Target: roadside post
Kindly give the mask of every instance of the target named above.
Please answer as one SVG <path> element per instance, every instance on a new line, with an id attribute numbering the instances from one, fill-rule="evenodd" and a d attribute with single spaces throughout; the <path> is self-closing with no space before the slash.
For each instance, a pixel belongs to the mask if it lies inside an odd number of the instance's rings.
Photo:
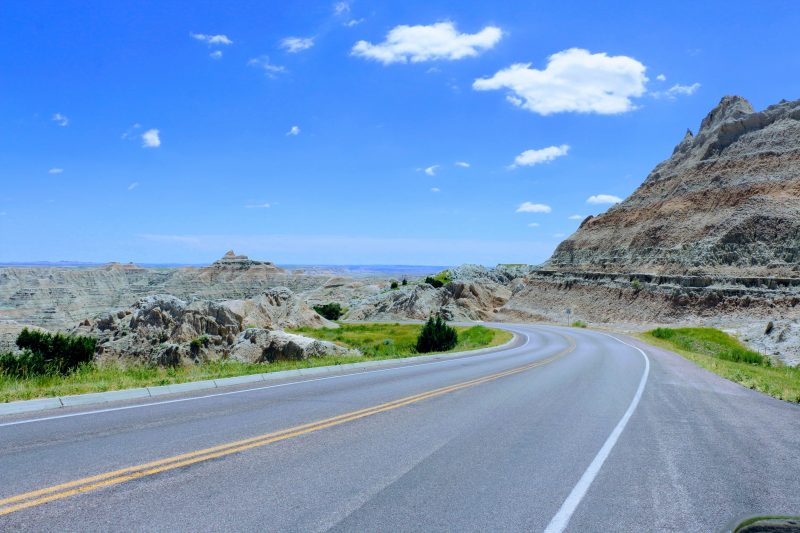
<path id="1" fill-rule="evenodd" d="M 572 312 L 571 308 L 566 308 L 566 311 L 565 311 L 567 319 L 567 326 L 571 326 L 571 314 Z"/>

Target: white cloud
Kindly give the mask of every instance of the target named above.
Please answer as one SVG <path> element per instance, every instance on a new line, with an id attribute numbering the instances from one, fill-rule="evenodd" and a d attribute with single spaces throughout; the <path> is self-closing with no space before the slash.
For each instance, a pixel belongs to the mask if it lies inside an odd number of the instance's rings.
<path id="1" fill-rule="evenodd" d="M 565 234 L 563 233 L 556 233 L 552 235 L 554 236 L 552 237 L 557 238 L 561 238 L 565 237 Z"/>
<path id="2" fill-rule="evenodd" d="M 462 161 L 458 161 L 454 163 L 456 167 L 457 166 L 463 168 L 470 168 L 470 163 Z"/>
<path id="3" fill-rule="evenodd" d="M 132 182 L 127 188 L 128 192 L 129 191 L 136 189 L 139 185 L 139 182 Z"/>
<path id="4" fill-rule="evenodd" d="M 285 67 L 277 65 L 271 63 L 268 56 L 264 55 L 248 60 L 248 65 L 262 69 L 270 78 L 275 78 L 277 74 L 286 72 Z"/>
<path id="5" fill-rule="evenodd" d="M 420 62 L 435 60 L 454 60 L 477 55 L 480 51 L 492 48 L 502 37 L 501 28 L 488 26 L 475 34 L 458 33 L 453 22 L 441 22 L 430 25 L 419 25 L 415 26 L 401 25 L 391 29 L 382 43 L 374 44 L 363 40 L 356 43 L 351 50 L 353 55 L 375 60 L 387 65 L 394 63 Z"/>
<path id="6" fill-rule="evenodd" d="M 160 131 L 157 129 L 149 129 L 141 135 L 142 142 L 142 146 L 146 148 L 158 148 L 161 144 L 160 135 Z"/>
<path id="7" fill-rule="evenodd" d="M 202 34 L 190 33 L 190 36 L 195 39 L 200 41 L 205 42 L 210 45 L 230 45 L 234 42 L 225 35 L 220 34 L 214 35 Z"/>
<path id="8" fill-rule="evenodd" d="M 664 74 L 660 74 L 656 76 L 656 80 L 661 81 L 666 81 L 667 78 L 666 77 Z"/>
<path id="9" fill-rule="evenodd" d="M 69 123 L 69 119 L 64 115 L 59 112 L 57 112 L 52 116 L 52 120 L 58 124 L 60 126 L 64 127 L 68 125 Z"/>
<path id="10" fill-rule="evenodd" d="M 314 38 L 287 37 L 280 42 L 280 46 L 286 50 L 291 53 L 295 53 L 311 48 L 314 44 Z"/>
<path id="11" fill-rule="evenodd" d="M 616 196 L 607 194 L 599 194 L 590 196 L 586 201 L 589 204 L 593 204 L 597 205 L 602 204 L 614 204 L 622 202 L 622 199 Z"/>
<path id="12" fill-rule="evenodd" d="M 645 85 L 648 80 L 645 74 L 646 67 L 635 59 L 625 56 L 609 56 L 604 53 L 593 54 L 583 49 L 573 48 L 550 55 L 545 70 L 532 69 L 530 64 L 515 64 L 498 72 L 491 77 L 474 80 L 473 86 L 474 90 L 490 90 L 507 89 L 511 92 L 507 98 L 512 104 L 542 115 L 563 112 L 618 114 L 634 109 L 632 98 L 642 96 L 645 92 Z"/>
<path id="13" fill-rule="evenodd" d="M 366 20 L 364 18 L 361 18 L 357 19 L 352 19 L 342 24 L 346 27 L 354 27 L 360 24 Z"/>
<path id="14" fill-rule="evenodd" d="M 135 130 L 138 130 L 142 126 L 138 123 L 134 123 L 127 131 L 122 134 L 121 138 L 124 140 L 128 140 L 133 139 L 137 136 Z"/>
<path id="15" fill-rule="evenodd" d="M 541 226 L 540 225 L 540 224 L 536 222 L 532 222 L 528 224 L 528 227 L 532 227 L 532 228 Z"/>
<path id="16" fill-rule="evenodd" d="M 300 131 L 300 128 L 294 124 L 286 134 L 288 136 L 295 136 L 299 135 Z"/>
<path id="17" fill-rule="evenodd" d="M 223 52 L 220 50 L 214 50 L 216 51 L 212 51 L 209 55 L 212 59 L 221 59 L 223 55 Z"/>
<path id="18" fill-rule="evenodd" d="M 435 176 L 436 172 L 440 165 L 433 165 L 423 169 L 424 173 L 430 176 Z"/>
<path id="19" fill-rule="evenodd" d="M 516 211 L 518 213 L 549 213 L 553 210 L 549 205 L 538 203 L 534 203 L 527 201 L 519 205 Z"/>
<path id="20" fill-rule="evenodd" d="M 252 209 L 261 209 L 270 208 L 271 204 L 267 203 L 263 203 L 261 204 L 251 204 L 245 205 L 245 208 Z"/>
<path id="21" fill-rule="evenodd" d="M 573 214 L 568 217 L 569 220 L 582 220 L 585 218 L 587 218 L 583 215 L 577 214 Z"/>
<path id="22" fill-rule="evenodd" d="M 432 193 L 433 192 L 436 193 L 440 192 L 440 189 L 438 187 L 434 187 L 430 189 Z"/>
<path id="23" fill-rule="evenodd" d="M 680 96 L 688 96 L 694 94 L 701 86 L 701 84 L 696 82 L 691 85 L 684 85 L 676 84 L 665 91 L 660 91 L 652 92 L 651 95 L 655 98 L 665 98 L 673 100 Z"/>
<path id="24" fill-rule="evenodd" d="M 558 146 L 552 146 L 536 150 L 532 149 L 524 151 L 516 157 L 510 168 L 515 168 L 519 166 L 531 166 L 552 161 L 557 158 L 567 155 L 570 147 L 565 144 Z"/>
<path id="25" fill-rule="evenodd" d="M 349 2 L 345 1 L 339 1 L 334 4 L 333 9 L 335 15 L 341 15 L 350 12 L 350 6 Z"/>
<path id="26" fill-rule="evenodd" d="M 48 170 L 48 173 L 51 174 L 55 175 L 63 173 L 64 169 L 62 168 L 52 168 Z"/>

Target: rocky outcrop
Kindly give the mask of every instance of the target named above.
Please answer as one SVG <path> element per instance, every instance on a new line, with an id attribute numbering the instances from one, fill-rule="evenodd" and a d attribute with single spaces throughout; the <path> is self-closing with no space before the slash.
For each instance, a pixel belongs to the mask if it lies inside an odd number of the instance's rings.
<path id="1" fill-rule="evenodd" d="M 255 363 L 273 362 L 279 360 L 303 360 L 314 357 L 333 356 L 362 355 L 357 351 L 348 349 L 327 341 L 323 341 L 281 331 L 270 331 L 259 328 L 248 328 L 238 336 L 230 349 L 230 358 L 239 361 Z"/>
<path id="2" fill-rule="evenodd" d="M 728 96 L 704 118 L 696 136 L 688 133 L 676 147 L 671 157 L 657 166 L 642 184 L 629 198 L 600 215 L 586 219 L 574 234 L 560 244 L 546 265 L 550 268 L 566 271 L 590 271 L 632 273 L 713 274 L 729 276 L 767 276 L 800 277 L 800 100 L 779 103 L 757 113 L 742 97 Z"/>
<path id="3" fill-rule="evenodd" d="M 165 365 L 214 360 L 233 356 L 233 347 L 238 346 L 239 359 L 246 360 L 241 347 L 244 340 L 257 343 L 266 358 L 306 358 L 326 354 L 335 355 L 343 352 L 335 345 L 306 342 L 292 336 L 288 340 L 271 329 L 289 327 L 325 327 L 333 324 L 323 319 L 286 288 L 268 291 L 253 300 L 217 302 L 205 300 L 185 301 L 170 295 L 155 295 L 142 298 L 129 309 L 104 314 L 93 320 L 87 319 L 71 332 L 76 334 L 93 336 L 98 339 L 98 357 L 102 359 L 129 359 Z"/>
<path id="4" fill-rule="evenodd" d="M 358 303 L 345 317 L 349 320 L 401 320 L 410 319 L 425 320 L 433 313 L 440 313 L 448 320 L 492 320 L 495 312 L 507 302 L 512 292 L 505 286 L 489 281 L 480 282 L 455 280 L 439 288 L 435 288 L 426 283 L 402 287 L 396 290 L 388 290 L 368 298 Z"/>
<path id="5" fill-rule="evenodd" d="M 296 328 L 305 326 L 319 328 L 323 327 L 336 328 L 337 324 L 325 319 L 312 309 L 303 301 L 296 297 L 290 289 L 284 287 L 270 288 L 252 299 L 223 301 L 221 304 L 240 316 L 247 327 L 251 326 L 270 329 L 277 328 Z"/>

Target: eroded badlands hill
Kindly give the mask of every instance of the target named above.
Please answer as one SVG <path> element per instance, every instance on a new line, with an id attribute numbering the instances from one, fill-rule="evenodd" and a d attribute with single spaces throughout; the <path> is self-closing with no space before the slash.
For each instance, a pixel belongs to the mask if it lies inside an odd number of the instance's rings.
<path id="1" fill-rule="evenodd" d="M 689 131 L 668 160 L 659 164 L 631 196 L 605 213 L 584 221 L 576 232 L 558 246 L 547 266 L 563 271 L 638 272 L 664 274 L 719 274 L 731 276 L 753 276 L 800 277 L 800 100 L 784 101 L 756 113 L 748 101 L 738 96 L 726 96 L 703 120 L 696 136 Z"/>

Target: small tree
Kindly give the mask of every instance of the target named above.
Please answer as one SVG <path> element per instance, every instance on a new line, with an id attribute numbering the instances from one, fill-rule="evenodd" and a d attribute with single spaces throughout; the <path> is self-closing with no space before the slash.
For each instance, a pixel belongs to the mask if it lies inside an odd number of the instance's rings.
<path id="1" fill-rule="evenodd" d="M 17 337 L 16 344 L 22 351 L 21 355 L 5 354 L 0 360 L 0 370 L 9 375 L 14 375 L 20 377 L 50 373 L 59 374 L 67 374 L 82 364 L 92 361 L 95 353 L 96 339 L 90 337 L 65 335 L 61 333 L 52 334 L 25 328 Z"/>
<path id="2" fill-rule="evenodd" d="M 417 353 L 426 353 L 436 351 L 448 351 L 455 347 L 458 341 L 457 331 L 452 327 L 448 326 L 439 313 L 435 317 L 431 316 L 423 327 L 417 339 L 416 347 Z"/>
<path id="3" fill-rule="evenodd" d="M 404 286 L 406 286 L 408 283 L 407 279 L 405 278 L 403 278 L 401 284 Z"/>
<path id="4" fill-rule="evenodd" d="M 328 303 L 326 304 L 313 306 L 313 309 L 319 314 L 325 318 L 329 320 L 337 320 L 343 315 L 345 311 L 340 304 L 336 303 Z"/>
<path id="5" fill-rule="evenodd" d="M 392 281 L 390 285 L 390 287 L 393 291 L 394 290 L 399 288 L 399 285 L 397 281 Z"/>

